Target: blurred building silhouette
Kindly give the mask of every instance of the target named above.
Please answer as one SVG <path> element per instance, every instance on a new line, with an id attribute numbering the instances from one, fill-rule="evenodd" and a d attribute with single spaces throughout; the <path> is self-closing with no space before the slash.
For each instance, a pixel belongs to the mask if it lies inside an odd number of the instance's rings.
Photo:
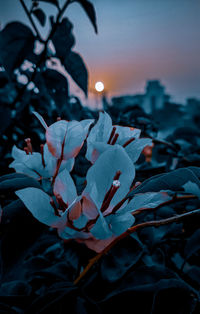
<path id="1" fill-rule="evenodd" d="M 138 105 L 144 109 L 146 113 L 151 113 L 157 110 L 160 110 L 164 108 L 165 104 L 170 102 L 170 96 L 166 94 L 165 93 L 165 87 L 161 85 L 160 81 L 158 80 L 151 80 L 147 81 L 146 86 L 145 93 L 143 94 L 130 95 L 117 97 L 113 97 L 112 100 L 112 105 L 119 109 L 123 109 L 124 107 Z"/>

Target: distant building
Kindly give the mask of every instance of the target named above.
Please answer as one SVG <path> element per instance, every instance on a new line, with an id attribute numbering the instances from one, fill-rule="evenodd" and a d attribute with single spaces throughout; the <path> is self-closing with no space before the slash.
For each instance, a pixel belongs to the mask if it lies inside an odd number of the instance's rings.
<path id="1" fill-rule="evenodd" d="M 165 90 L 164 86 L 161 85 L 159 80 L 149 80 L 151 81 L 147 81 L 146 90 L 146 92 L 143 97 L 142 106 L 144 110 L 148 113 L 151 113 L 156 110 L 163 109 L 166 102 L 169 102 L 170 96 L 165 94 Z"/>
<path id="2" fill-rule="evenodd" d="M 165 103 L 169 103 L 170 97 L 170 96 L 165 94 L 165 90 L 164 86 L 161 85 L 159 80 L 149 80 L 151 81 L 147 81 L 145 93 L 143 94 L 130 95 L 117 97 L 113 97 L 112 100 L 112 105 L 119 109 L 120 110 L 131 106 L 138 105 L 144 109 L 146 113 L 151 113 L 156 110 L 163 109 Z"/>

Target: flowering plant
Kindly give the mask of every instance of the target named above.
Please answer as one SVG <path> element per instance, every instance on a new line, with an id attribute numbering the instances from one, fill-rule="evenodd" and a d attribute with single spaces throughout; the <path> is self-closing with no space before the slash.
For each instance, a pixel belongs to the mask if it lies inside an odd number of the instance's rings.
<path id="1" fill-rule="evenodd" d="M 40 179 L 44 177 L 48 178 L 52 188 L 52 193 L 46 189 L 49 194 L 40 189 L 33 187 L 26 188 L 15 192 L 36 219 L 45 224 L 57 229 L 60 237 L 66 240 L 73 239 L 85 243 L 90 249 L 100 252 L 116 238 L 134 224 L 134 212 L 140 208 L 155 207 L 169 198 L 167 194 L 161 192 L 137 194 L 130 200 L 128 195 L 133 187 L 133 181 L 135 177 L 135 170 L 134 163 L 138 158 L 143 148 L 151 143 L 151 139 L 139 139 L 141 130 L 118 126 L 112 127 L 111 117 L 106 113 L 100 113 L 99 119 L 88 135 L 88 130 L 94 120 L 73 121 L 69 122 L 62 120 L 56 122 L 48 127 L 43 119 L 39 114 L 35 113 L 46 131 L 46 142 L 41 153 L 33 153 L 30 140 L 26 140 L 28 146 L 22 151 L 14 147 L 12 153 L 15 160 L 10 166 L 19 171 Z M 76 157 L 80 151 L 87 136 L 87 149 L 86 157 L 93 162 L 86 175 L 86 185 L 81 194 L 78 195 L 73 179 L 70 174 Z"/>

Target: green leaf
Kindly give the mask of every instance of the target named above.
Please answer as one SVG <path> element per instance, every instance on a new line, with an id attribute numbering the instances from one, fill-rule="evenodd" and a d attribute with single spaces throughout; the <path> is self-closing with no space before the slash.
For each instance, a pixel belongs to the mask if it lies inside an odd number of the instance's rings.
<path id="1" fill-rule="evenodd" d="M 32 14 L 35 16 L 42 26 L 44 26 L 46 22 L 46 16 L 42 9 L 36 9 L 32 11 Z"/>
<path id="2" fill-rule="evenodd" d="M 75 0 L 80 3 L 80 4 L 83 8 L 88 16 L 93 26 L 96 33 L 98 33 L 98 31 L 96 21 L 96 13 L 93 5 L 90 1 L 86 0 Z"/>
<path id="3" fill-rule="evenodd" d="M 88 89 L 88 72 L 86 66 L 83 61 L 80 55 L 77 53 L 71 51 L 67 56 L 64 61 L 64 63 L 63 63 L 67 71 L 76 83 L 84 92 L 87 97 Z"/>

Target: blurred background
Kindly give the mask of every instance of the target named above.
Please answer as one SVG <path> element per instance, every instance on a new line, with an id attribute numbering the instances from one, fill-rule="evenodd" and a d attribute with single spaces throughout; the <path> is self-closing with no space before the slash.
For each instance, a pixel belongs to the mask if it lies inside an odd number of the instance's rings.
<path id="1" fill-rule="evenodd" d="M 79 4 L 74 3 L 67 9 L 66 14 L 73 24 L 76 43 L 74 50 L 79 52 L 87 65 L 89 73 L 89 98 L 85 99 L 83 92 L 70 80 L 70 91 L 80 97 L 84 104 L 92 106 L 99 102 L 95 88 L 95 83 L 99 81 L 103 82 L 108 98 L 121 95 L 143 95 L 148 93 L 149 88 L 155 90 L 161 95 L 160 83 L 167 89 L 163 92 L 172 96 L 173 102 L 186 104 L 188 98 L 200 98 L 200 18 L 200 0 L 93 0 L 97 15 L 98 35 L 94 33 L 89 21 Z M 20 20 L 29 25 L 29 22 L 18 0 L 7 0 L 0 3 L 0 21 L 3 28 L 8 21 Z M 52 14 L 56 11 L 54 6 L 41 2 L 40 7 L 48 14 Z M 44 36 L 48 33 L 48 22 L 44 28 L 36 21 L 37 25 Z M 154 80 L 160 80 L 157 84 Z M 149 80 L 154 82 L 149 84 Z M 61 4 L 65 2 L 61 0 Z"/>

